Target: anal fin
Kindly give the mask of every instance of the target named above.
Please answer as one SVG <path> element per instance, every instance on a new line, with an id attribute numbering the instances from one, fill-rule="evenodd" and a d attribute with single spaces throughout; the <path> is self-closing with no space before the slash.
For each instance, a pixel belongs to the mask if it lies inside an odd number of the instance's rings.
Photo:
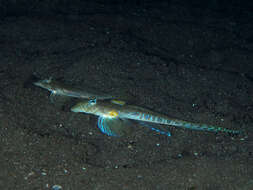
<path id="1" fill-rule="evenodd" d="M 165 135 L 170 137 L 171 135 L 172 134 L 168 131 L 159 129 L 159 124 L 156 124 L 148 122 L 138 122 L 141 126 L 146 127 L 154 131 L 155 131 L 160 134 Z M 164 129 L 164 124 L 163 127 Z"/>

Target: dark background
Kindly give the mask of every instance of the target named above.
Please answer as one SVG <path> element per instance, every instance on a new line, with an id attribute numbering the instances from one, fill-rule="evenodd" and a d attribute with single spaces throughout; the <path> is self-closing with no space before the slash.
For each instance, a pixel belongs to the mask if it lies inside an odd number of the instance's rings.
<path id="1" fill-rule="evenodd" d="M 71 0 L 21 0 L 17 1 L 0 1 L 0 189 L 61 189 L 150 189 L 225 190 L 253 190 L 253 144 L 252 140 L 253 108 L 253 1 L 218 0 L 198 1 L 187 1 L 173 0 L 169 1 L 127 0 L 85 1 Z M 85 114 L 70 113 L 67 105 L 77 100 L 71 100 L 62 104 L 61 97 L 55 102 L 50 101 L 48 91 L 34 86 L 31 82 L 49 77 L 68 85 L 85 89 L 89 87 L 121 97 L 132 104 L 148 108 L 166 115 L 188 121 L 204 123 L 244 131 L 242 135 L 217 134 L 201 131 L 195 131 L 166 126 L 173 136 L 168 137 L 138 126 L 134 134 L 120 138 L 109 137 L 101 133 L 96 126 L 97 117 Z"/>

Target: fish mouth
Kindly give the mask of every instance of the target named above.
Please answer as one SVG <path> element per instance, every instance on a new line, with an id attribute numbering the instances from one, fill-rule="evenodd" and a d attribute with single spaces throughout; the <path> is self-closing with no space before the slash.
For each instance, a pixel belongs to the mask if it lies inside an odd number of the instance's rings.
<path id="1" fill-rule="evenodd" d="M 43 79 L 45 80 L 40 80 L 36 82 L 33 82 L 34 85 L 44 88 L 47 88 L 44 86 L 47 86 L 50 82 L 51 84 L 51 79 Z"/>
<path id="2" fill-rule="evenodd" d="M 36 86 L 40 87 L 44 89 L 46 89 L 50 91 L 52 91 L 52 89 L 48 86 L 44 84 L 39 81 L 40 82 L 34 82 L 33 84 Z"/>
<path id="3" fill-rule="evenodd" d="M 76 105 L 72 107 L 71 110 L 73 112 L 78 113 L 76 112 L 81 112 L 80 107 L 79 105 Z"/>
<path id="4" fill-rule="evenodd" d="M 38 82 L 34 82 L 32 83 L 36 86 L 43 87 L 42 83 L 39 81 Z"/>
<path id="5" fill-rule="evenodd" d="M 48 90 L 51 91 L 53 90 L 50 84 L 49 83 L 45 83 L 45 80 L 40 80 L 36 82 L 33 82 L 34 85 Z"/>

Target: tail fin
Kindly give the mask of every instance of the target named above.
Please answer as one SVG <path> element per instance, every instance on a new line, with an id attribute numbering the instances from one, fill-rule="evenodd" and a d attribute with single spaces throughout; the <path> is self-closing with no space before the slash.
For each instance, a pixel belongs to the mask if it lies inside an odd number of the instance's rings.
<path id="1" fill-rule="evenodd" d="M 166 120 L 166 124 L 179 127 L 186 128 L 193 130 L 198 130 L 214 132 L 221 132 L 233 134 L 239 134 L 243 132 L 238 130 L 233 130 L 217 126 L 210 125 L 197 123 L 193 123 L 185 121 L 179 120 Z"/>

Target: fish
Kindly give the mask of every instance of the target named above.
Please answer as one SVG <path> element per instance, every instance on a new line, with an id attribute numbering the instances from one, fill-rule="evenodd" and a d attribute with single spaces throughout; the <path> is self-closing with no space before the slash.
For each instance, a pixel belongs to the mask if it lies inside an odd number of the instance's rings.
<path id="1" fill-rule="evenodd" d="M 159 129 L 154 126 L 159 125 L 163 125 L 179 127 L 194 130 L 198 130 L 214 132 L 221 132 L 233 134 L 238 134 L 242 131 L 229 129 L 217 126 L 198 123 L 190 122 L 182 120 L 171 118 L 163 114 L 158 113 L 145 108 L 133 105 L 130 105 L 123 101 L 113 100 L 109 101 L 105 101 L 93 99 L 89 99 L 78 103 L 71 108 L 71 112 L 79 112 L 88 114 L 92 114 L 98 116 L 98 128 L 104 133 L 110 136 L 122 136 L 126 133 L 128 129 L 132 129 L 123 121 L 127 120 L 129 121 L 133 120 L 139 122 L 143 126 L 148 127 L 153 130 L 159 133 L 164 135 L 171 136 L 170 132 L 165 131 Z"/>
<path id="2" fill-rule="evenodd" d="M 51 92 L 50 97 L 51 101 L 53 101 L 54 97 L 58 95 L 60 96 L 64 96 L 76 98 L 87 99 L 95 99 L 93 98 L 100 99 L 110 99 L 114 98 L 110 95 L 105 94 L 92 89 L 86 89 L 84 90 L 77 88 L 69 86 L 70 85 L 63 84 L 54 80 L 51 78 L 48 79 L 40 80 L 39 81 L 32 83 L 36 86 L 46 89 Z"/>

